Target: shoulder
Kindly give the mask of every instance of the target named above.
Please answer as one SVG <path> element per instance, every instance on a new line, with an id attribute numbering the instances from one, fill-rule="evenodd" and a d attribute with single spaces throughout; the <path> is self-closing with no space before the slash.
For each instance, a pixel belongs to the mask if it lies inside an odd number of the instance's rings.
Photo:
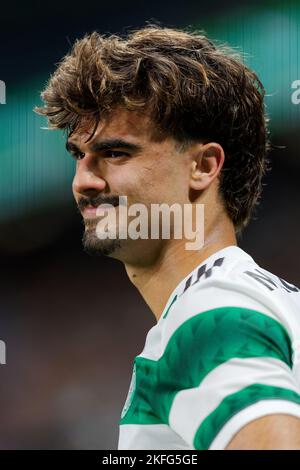
<path id="1" fill-rule="evenodd" d="M 268 342 L 276 341 L 290 348 L 295 341 L 300 338 L 300 293 L 297 287 L 259 266 L 252 257 L 238 247 L 228 247 L 210 258 L 194 270 L 180 286 L 165 319 L 164 332 L 164 341 L 165 347 L 176 332 L 176 337 L 188 338 L 190 334 L 195 335 L 196 330 L 205 343 L 207 335 L 230 340 L 234 342 L 233 334 L 238 335 L 242 341 L 248 341 L 247 337 L 253 337 L 254 333 L 262 335 L 268 333 Z"/>
<path id="2" fill-rule="evenodd" d="M 155 365 L 156 394 L 151 403 L 156 413 L 178 434 L 195 449 L 224 449 L 236 433 L 250 422 L 269 414 L 284 413 L 300 417 L 300 398 L 299 391 L 300 369 L 293 357 L 292 336 L 300 338 L 299 299 L 298 289 L 259 267 L 249 255 L 236 248 L 218 253 L 196 268 L 174 291 L 176 297 L 160 323 L 162 335 L 161 354 Z"/>

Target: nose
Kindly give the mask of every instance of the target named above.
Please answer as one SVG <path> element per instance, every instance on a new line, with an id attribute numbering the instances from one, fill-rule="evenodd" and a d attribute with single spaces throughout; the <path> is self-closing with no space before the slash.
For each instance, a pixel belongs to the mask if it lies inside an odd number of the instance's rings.
<path id="1" fill-rule="evenodd" d="M 79 195 L 91 196 L 97 194 L 105 189 L 107 183 L 101 174 L 100 165 L 96 165 L 91 162 L 87 154 L 82 160 L 77 160 L 76 172 L 74 177 L 72 187 L 74 196 Z"/>

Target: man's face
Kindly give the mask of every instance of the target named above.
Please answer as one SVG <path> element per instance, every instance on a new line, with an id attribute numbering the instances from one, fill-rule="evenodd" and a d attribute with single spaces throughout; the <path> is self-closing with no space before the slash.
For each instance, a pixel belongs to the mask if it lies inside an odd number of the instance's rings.
<path id="1" fill-rule="evenodd" d="M 141 114 L 120 109 L 115 111 L 109 120 L 101 122 L 91 140 L 87 142 L 89 134 L 85 133 L 73 133 L 68 141 L 68 148 L 72 153 L 81 152 L 85 154 L 83 158 L 77 161 L 76 172 L 73 182 L 73 193 L 79 209 L 82 214 L 85 227 L 83 242 L 85 250 L 91 254 L 108 255 L 129 263 L 151 260 L 158 255 L 164 244 L 170 240 L 132 239 L 128 236 L 126 239 L 114 238 L 101 239 L 97 236 L 102 229 L 101 223 L 104 219 L 99 214 L 99 205 L 104 203 L 117 204 L 119 196 L 127 196 L 127 209 L 133 204 L 140 203 L 149 209 L 152 203 L 160 204 L 165 203 L 171 205 L 175 203 L 183 204 L 189 202 L 189 159 L 186 153 L 181 153 L 176 149 L 174 139 L 167 139 L 161 142 L 154 142 L 151 138 L 151 123 L 148 117 Z M 116 221 L 117 229 L 125 222 L 124 218 L 119 220 L 117 216 Z M 120 206 L 112 210 L 118 215 Z M 126 224 L 130 222 L 129 217 Z"/>

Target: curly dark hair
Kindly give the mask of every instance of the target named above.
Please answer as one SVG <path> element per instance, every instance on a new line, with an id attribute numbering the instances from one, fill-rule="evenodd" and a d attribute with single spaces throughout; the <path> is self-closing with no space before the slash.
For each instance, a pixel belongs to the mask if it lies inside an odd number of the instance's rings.
<path id="1" fill-rule="evenodd" d="M 94 32 L 75 42 L 71 52 L 62 59 L 41 95 L 45 106 L 34 108 L 37 113 L 47 116 L 49 128 L 66 130 L 69 134 L 85 123 L 96 129 L 100 119 L 107 118 L 116 107 L 121 106 L 127 109 L 147 113 L 154 125 L 151 137 L 157 141 L 171 136 L 183 148 L 196 141 L 206 142 L 213 141 L 221 145 L 225 153 L 225 161 L 220 174 L 220 192 L 226 209 L 238 234 L 248 223 L 254 208 L 258 203 L 262 189 L 262 177 L 268 169 L 267 153 L 271 147 L 267 125 L 269 120 L 266 115 L 264 101 L 265 90 L 257 75 L 244 64 L 240 54 L 223 44 L 217 46 L 202 33 L 180 30 L 151 24 L 128 33 L 126 37 L 114 35 L 102 35 Z"/>

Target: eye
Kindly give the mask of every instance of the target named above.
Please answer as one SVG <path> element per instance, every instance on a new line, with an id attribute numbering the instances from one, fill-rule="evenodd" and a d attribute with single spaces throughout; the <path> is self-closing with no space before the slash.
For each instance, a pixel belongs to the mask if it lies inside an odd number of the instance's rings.
<path id="1" fill-rule="evenodd" d="M 129 154 L 125 152 L 122 151 L 108 150 L 106 151 L 105 152 L 105 157 L 110 158 L 116 158 L 125 157 L 129 156 Z"/>
<path id="2" fill-rule="evenodd" d="M 72 157 L 76 160 L 80 160 L 84 158 L 85 154 L 85 153 L 77 151 L 71 151 L 68 153 L 70 153 Z"/>

